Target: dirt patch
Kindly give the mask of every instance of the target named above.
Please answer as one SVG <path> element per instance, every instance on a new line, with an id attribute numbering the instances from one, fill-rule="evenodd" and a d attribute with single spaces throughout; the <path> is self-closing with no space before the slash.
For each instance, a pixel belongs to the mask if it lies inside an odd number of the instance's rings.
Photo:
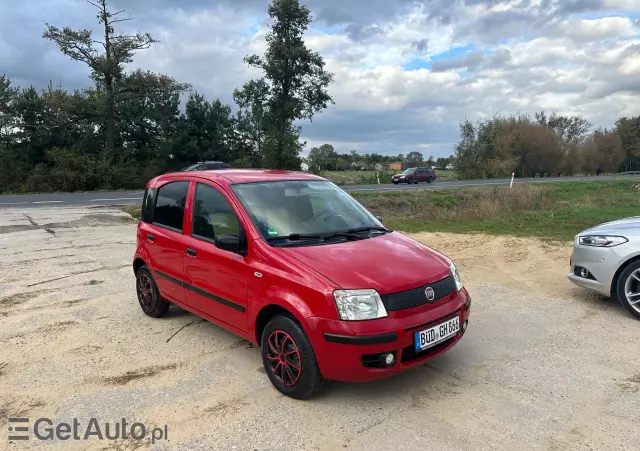
<path id="1" fill-rule="evenodd" d="M 95 353 L 98 352 L 103 349 L 101 346 L 93 345 L 85 345 L 75 348 L 71 349 L 69 352 L 74 354 L 83 355 L 90 355 Z"/>
<path id="2" fill-rule="evenodd" d="M 86 284 L 91 285 L 98 285 L 104 283 L 104 281 L 102 280 L 98 280 L 92 279 Z"/>
<path id="3" fill-rule="evenodd" d="M 61 321 L 51 324 L 43 326 L 36 331 L 37 333 L 46 334 L 54 334 L 64 332 L 79 324 L 75 321 L 69 320 L 67 321 Z"/>
<path id="4" fill-rule="evenodd" d="M 0 362 L 0 376 L 2 376 L 6 374 L 6 369 L 8 365 L 8 363 L 4 362 Z"/>
<path id="5" fill-rule="evenodd" d="M 127 372 L 123 375 L 105 378 L 103 380 L 106 385 L 125 385 L 133 381 L 144 378 L 151 377 L 161 372 L 169 370 L 175 369 L 179 366 L 176 364 L 167 364 L 169 365 L 153 366 Z"/>
<path id="6" fill-rule="evenodd" d="M 19 305 L 36 296 L 37 292 L 34 293 L 20 293 L 0 299 L 0 307 L 5 307 L 3 308 Z"/>
<path id="7" fill-rule="evenodd" d="M 33 396 L 27 397 L 8 397 L 10 398 L 0 400 L 0 424 L 3 424 L 7 423 L 9 417 L 24 417 L 33 410 L 39 408 L 46 406 L 46 403 L 42 400 Z"/>

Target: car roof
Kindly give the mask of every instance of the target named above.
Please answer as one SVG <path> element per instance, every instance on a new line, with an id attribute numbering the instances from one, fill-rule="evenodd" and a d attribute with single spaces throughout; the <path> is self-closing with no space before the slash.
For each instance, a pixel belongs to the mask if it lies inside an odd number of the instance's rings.
<path id="1" fill-rule="evenodd" d="M 149 181 L 147 185 L 149 187 L 163 184 L 167 181 L 174 181 L 180 179 L 199 178 L 226 184 L 293 180 L 326 181 L 326 179 L 315 175 L 297 171 L 293 171 L 269 169 L 238 169 L 230 168 L 221 170 L 192 171 L 176 172 L 160 175 Z"/>

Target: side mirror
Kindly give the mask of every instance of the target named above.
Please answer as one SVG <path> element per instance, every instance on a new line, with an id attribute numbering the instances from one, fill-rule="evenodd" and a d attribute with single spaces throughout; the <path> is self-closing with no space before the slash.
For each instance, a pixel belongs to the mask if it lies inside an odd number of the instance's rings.
<path id="1" fill-rule="evenodd" d="M 215 245 L 220 249 L 235 253 L 240 253 L 240 239 L 238 235 L 229 234 L 223 235 L 217 235 L 215 238 Z"/>
<path id="2" fill-rule="evenodd" d="M 383 222 L 383 218 L 380 216 L 375 216 L 375 217 L 378 221 Z"/>

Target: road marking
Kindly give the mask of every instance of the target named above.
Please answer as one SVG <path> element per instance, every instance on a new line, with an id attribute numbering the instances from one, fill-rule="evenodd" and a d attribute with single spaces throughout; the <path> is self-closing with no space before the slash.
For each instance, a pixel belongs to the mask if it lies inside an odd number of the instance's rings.
<path id="1" fill-rule="evenodd" d="M 96 199 L 91 199 L 90 202 L 108 201 L 125 200 L 140 200 L 143 198 L 141 197 L 137 197 L 133 198 L 114 198 Z"/>
<path id="2" fill-rule="evenodd" d="M 16 202 L 12 203 L 0 203 L 0 205 L 14 205 L 27 204 L 30 202 Z"/>
<path id="3" fill-rule="evenodd" d="M 63 201 L 58 200 L 56 201 L 36 201 L 32 202 L 33 204 L 37 204 L 54 203 L 62 203 Z"/>

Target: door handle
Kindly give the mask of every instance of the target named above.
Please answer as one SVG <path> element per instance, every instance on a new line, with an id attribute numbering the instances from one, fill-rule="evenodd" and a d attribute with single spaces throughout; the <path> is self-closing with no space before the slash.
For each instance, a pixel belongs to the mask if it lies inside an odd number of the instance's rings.
<path id="1" fill-rule="evenodd" d="M 154 240 L 154 235 L 149 233 L 147 236 L 148 240 L 151 242 L 155 241 Z"/>
<path id="2" fill-rule="evenodd" d="M 191 248 L 187 248 L 186 251 L 186 253 L 190 256 L 195 257 L 197 253 L 196 254 L 196 250 Z"/>

